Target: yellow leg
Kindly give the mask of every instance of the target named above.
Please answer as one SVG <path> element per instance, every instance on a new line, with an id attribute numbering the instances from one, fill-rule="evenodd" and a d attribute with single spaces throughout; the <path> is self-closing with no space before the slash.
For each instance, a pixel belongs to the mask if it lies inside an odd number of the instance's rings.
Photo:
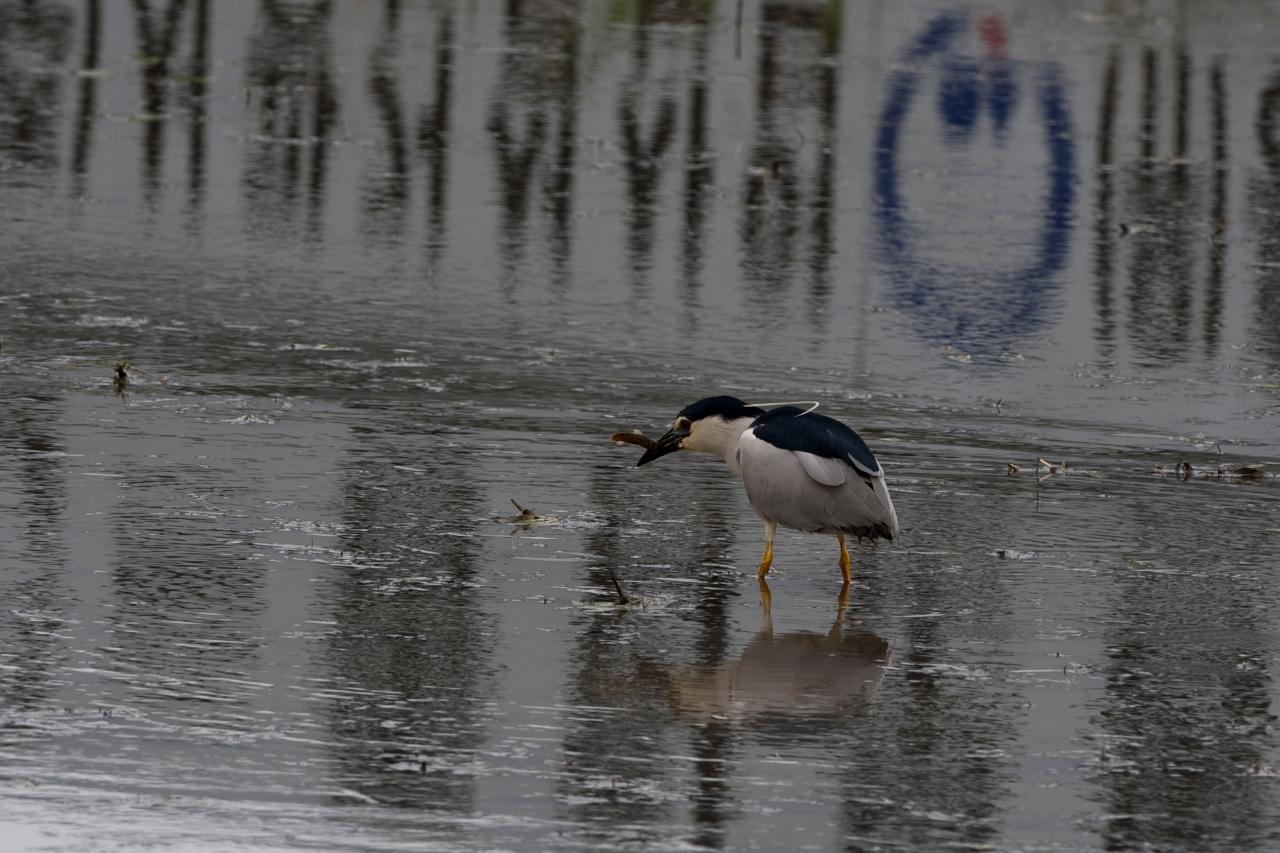
<path id="1" fill-rule="evenodd" d="M 776 533 L 777 523 L 766 521 L 766 543 L 765 552 L 758 569 L 757 578 L 763 580 L 771 566 L 773 559 L 773 541 Z"/>
<path id="2" fill-rule="evenodd" d="M 765 629 L 771 632 L 772 628 L 771 619 L 771 591 L 764 577 L 762 575 L 758 580 L 763 612 L 765 619 Z"/>
<path id="3" fill-rule="evenodd" d="M 844 584 L 847 588 L 851 581 L 851 560 L 845 545 L 844 535 L 841 533 L 837 534 L 840 550 L 840 565 Z"/>

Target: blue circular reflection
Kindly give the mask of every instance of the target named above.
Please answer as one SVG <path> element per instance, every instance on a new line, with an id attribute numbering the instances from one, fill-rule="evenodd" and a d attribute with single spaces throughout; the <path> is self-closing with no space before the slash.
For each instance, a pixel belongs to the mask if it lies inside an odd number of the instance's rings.
<path id="1" fill-rule="evenodd" d="M 1000 269 L 1002 223 L 992 222 L 990 249 L 965 252 L 965 259 L 984 258 L 981 267 L 965 266 L 958 256 L 954 263 L 919 258 L 915 246 L 946 234 L 932 233 L 906 220 L 900 184 L 900 148 L 905 120 L 909 114 L 926 64 L 935 61 L 941 73 L 936 104 L 947 144 L 973 144 L 978 122 L 984 107 L 991 117 L 995 144 L 1004 139 L 1017 104 L 1018 84 L 1014 66 L 1003 54 L 1003 25 L 993 16 L 980 23 L 980 34 L 990 50 L 980 61 L 961 55 L 955 47 L 970 28 L 968 14 L 944 13 L 933 17 L 906 49 L 900 63 L 890 76 L 878 130 L 874 165 L 879 249 L 899 307 L 911 315 L 919 333 L 931 340 L 948 342 L 972 354 L 998 354 L 1014 339 L 1035 332 L 1047 322 L 1049 304 L 1057 288 L 1056 275 L 1066 263 L 1071 232 L 1074 173 L 1074 143 L 1060 66 L 1056 63 L 1017 66 L 1035 89 L 1045 148 L 1046 191 L 1031 261 L 1019 269 Z"/>

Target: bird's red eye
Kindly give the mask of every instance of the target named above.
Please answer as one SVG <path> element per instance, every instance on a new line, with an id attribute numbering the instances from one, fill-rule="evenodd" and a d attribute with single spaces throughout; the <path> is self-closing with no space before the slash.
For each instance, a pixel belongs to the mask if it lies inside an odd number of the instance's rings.
<path id="1" fill-rule="evenodd" d="M 689 431 L 691 427 L 691 423 L 689 419 L 685 418 L 678 418 L 676 425 L 677 429 L 684 431 Z"/>

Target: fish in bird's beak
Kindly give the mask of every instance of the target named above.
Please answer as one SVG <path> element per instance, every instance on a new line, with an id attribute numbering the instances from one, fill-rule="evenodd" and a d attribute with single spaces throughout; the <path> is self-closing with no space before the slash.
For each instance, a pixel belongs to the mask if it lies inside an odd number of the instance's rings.
<path id="1" fill-rule="evenodd" d="M 646 450 L 637 463 L 637 467 L 642 466 L 661 457 L 680 449 L 682 440 L 690 435 L 689 430 L 679 430 L 674 428 L 669 430 L 662 436 L 657 441 L 653 446 Z"/>

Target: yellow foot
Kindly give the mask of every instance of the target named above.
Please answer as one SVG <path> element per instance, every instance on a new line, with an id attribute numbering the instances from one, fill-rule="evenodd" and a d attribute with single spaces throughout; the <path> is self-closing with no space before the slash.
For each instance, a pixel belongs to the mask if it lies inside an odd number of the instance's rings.
<path id="1" fill-rule="evenodd" d="M 758 569 L 757 578 L 763 580 L 770 569 L 773 559 L 772 545 L 770 543 L 766 545 L 766 550 Z"/>

